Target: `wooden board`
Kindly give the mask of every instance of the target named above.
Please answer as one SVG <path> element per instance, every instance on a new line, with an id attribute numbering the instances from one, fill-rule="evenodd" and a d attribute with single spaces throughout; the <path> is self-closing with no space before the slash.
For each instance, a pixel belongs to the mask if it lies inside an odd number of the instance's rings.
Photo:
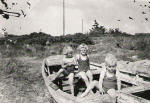
<path id="1" fill-rule="evenodd" d="M 140 97 L 135 96 L 130 94 L 120 93 L 120 98 L 118 98 L 118 103 L 150 103 L 150 101 L 142 98 Z"/>
<path id="2" fill-rule="evenodd" d="M 130 94 L 133 93 L 142 92 L 143 91 L 150 90 L 150 84 L 148 85 L 143 85 L 135 86 L 124 88 L 121 90 L 121 92 Z"/>
<path id="3" fill-rule="evenodd" d="M 130 76 L 127 74 L 120 73 L 120 80 L 134 85 L 145 85 L 150 83 L 150 82 L 146 81 L 145 82 L 142 78 L 138 78 L 135 76 Z"/>
<path id="4" fill-rule="evenodd" d="M 77 98 L 77 102 L 78 101 L 81 103 L 112 103 L 112 99 L 110 98 L 108 94 L 101 95 L 101 94 L 97 92 L 98 93 L 92 94 L 90 94 L 82 98 Z"/>
<path id="5" fill-rule="evenodd" d="M 54 90 L 54 89 L 50 87 L 48 82 L 45 78 L 45 83 L 49 92 L 55 100 L 57 103 L 78 103 L 80 102 L 75 101 L 75 97 L 71 96 L 71 95 L 64 92 L 59 89 L 58 90 Z"/>
<path id="6" fill-rule="evenodd" d="M 137 73 L 141 76 L 150 78 L 150 60 L 142 60 L 133 62 L 125 61 L 118 61 L 117 66 L 118 64 L 118 67 L 122 72 L 132 74 L 137 74 Z"/>

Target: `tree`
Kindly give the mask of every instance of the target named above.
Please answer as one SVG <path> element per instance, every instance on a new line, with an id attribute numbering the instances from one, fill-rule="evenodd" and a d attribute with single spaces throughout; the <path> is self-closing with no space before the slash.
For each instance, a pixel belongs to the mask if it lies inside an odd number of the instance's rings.
<path id="1" fill-rule="evenodd" d="M 99 29 L 99 25 L 97 21 L 95 19 L 94 21 L 93 28 L 92 29 L 94 30 Z"/>
<path id="2" fill-rule="evenodd" d="M 108 32 L 110 34 L 116 34 L 114 35 L 119 34 L 123 34 L 122 31 L 119 30 L 119 28 L 115 28 L 115 29 L 110 28 Z"/>
<path id="3" fill-rule="evenodd" d="M 91 26 L 93 26 L 92 29 L 90 29 L 89 35 L 94 36 L 100 36 L 101 34 L 105 34 L 106 32 L 106 28 L 103 26 L 99 26 L 99 23 L 95 20 L 94 19 L 94 24 Z"/>
<path id="4" fill-rule="evenodd" d="M 108 32 L 110 34 L 114 34 L 115 32 L 115 30 L 110 28 Z"/>
<path id="5" fill-rule="evenodd" d="M 122 32 L 118 29 L 120 28 L 117 28 L 114 30 L 115 34 L 122 34 Z"/>

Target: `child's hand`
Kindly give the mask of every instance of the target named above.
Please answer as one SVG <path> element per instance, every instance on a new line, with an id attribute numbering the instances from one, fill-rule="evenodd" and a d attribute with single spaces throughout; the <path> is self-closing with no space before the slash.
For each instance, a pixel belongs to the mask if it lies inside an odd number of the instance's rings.
<path id="1" fill-rule="evenodd" d="M 117 94 L 117 98 L 120 99 L 120 90 L 119 90 L 115 93 Z"/>
<path id="2" fill-rule="evenodd" d="M 62 64 L 62 68 L 66 68 L 67 66 L 67 64 L 63 65 Z"/>
<path id="3" fill-rule="evenodd" d="M 104 94 L 104 90 L 101 86 L 99 89 L 99 90 L 102 95 Z"/>

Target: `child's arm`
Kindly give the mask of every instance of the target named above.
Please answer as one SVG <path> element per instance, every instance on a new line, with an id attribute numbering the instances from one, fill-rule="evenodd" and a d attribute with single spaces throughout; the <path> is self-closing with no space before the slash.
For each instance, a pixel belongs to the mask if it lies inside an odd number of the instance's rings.
<path id="1" fill-rule="evenodd" d="M 121 88 L 121 83 L 120 76 L 120 72 L 118 68 L 116 68 L 116 71 L 117 83 L 118 92 L 120 92 Z"/>
<path id="2" fill-rule="evenodd" d="M 106 72 L 106 68 L 103 68 L 105 69 L 101 71 L 99 81 L 99 87 L 100 91 L 104 92 L 103 91 L 103 87 L 102 86 L 104 77 Z"/>
<path id="3" fill-rule="evenodd" d="M 77 57 L 74 57 L 73 62 L 73 63 L 76 67 L 78 65 L 78 61 Z"/>
<path id="4" fill-rule="evenodd" d="M 79 55 L 78 53 L 75 57 L 75 61 L 76 65 L 78 65 Z"/>
<path id="5" fill-rule="evenodd" d="M 74 59 L 75 57 L 75 67 L 77 70 L 78 66 L 79 54 L 78 54 L 76 55 L 75 55 Z"/>
<path id="6" fill-rule="evenodd" d="M 64 57 L 62 61 L 62 65 L 61 63 L 62 69 L 66 68 L 67 65 L 65 57 Z"/>

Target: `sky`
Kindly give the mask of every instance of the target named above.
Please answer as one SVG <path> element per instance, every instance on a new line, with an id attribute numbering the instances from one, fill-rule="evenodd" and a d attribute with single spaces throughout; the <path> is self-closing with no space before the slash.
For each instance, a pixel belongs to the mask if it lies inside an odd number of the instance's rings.
<path id="1" fill-rule="evenodd" d="M 73 34 L 78 32 L 82 32 L 82 18 L 83 20 L 83 31 L 84 33 L 89 32 L 89 29 L 91 29 L 95 19 L 98 21 L 99 25 L 103 26 L 107 28 L 119 28 L 121 31 L 133 34 L 136 33 L 150 33 L 150 8 L 150 4 L 150 0 L 136 0 L 136 2 L 132 2 L 135 0 L 65 0 L 66 4 L 66 34 Z M 27 15 L 25 18 L 22 14 L 19 18 L 14 17 L 10 17 L 10 19 L 6 20 L 0 15 L 0 29 L 4 27 L 6 28 L 8 33 L 19 35 L 28 34 L 32 32 L 44 32 L 55 36 L 58 35 L 62 35 L 63 33 L 63 24 L 62 13 L 63 15 L 62 2 L 64 0 L 6 0 L 8 4 L 9 7 L 11 8 L 10 11 L 14 11 L 21 12 L 20 10 L 23 10 Z M 16 2 L 18 4 L 12 7 L 12 2 Z M 31 6 L 30 9 L 26 2 L 30 2 Z M 4 10 L 4 6 L 1 4 L 0 5 Z M 148 18 L 149 21 L 146 21 L 145 18 Z M 142 14 L 143 10 L 146 14 Z M 133 18 L 134 19 L 129 19 L 129 17 Z"/>

